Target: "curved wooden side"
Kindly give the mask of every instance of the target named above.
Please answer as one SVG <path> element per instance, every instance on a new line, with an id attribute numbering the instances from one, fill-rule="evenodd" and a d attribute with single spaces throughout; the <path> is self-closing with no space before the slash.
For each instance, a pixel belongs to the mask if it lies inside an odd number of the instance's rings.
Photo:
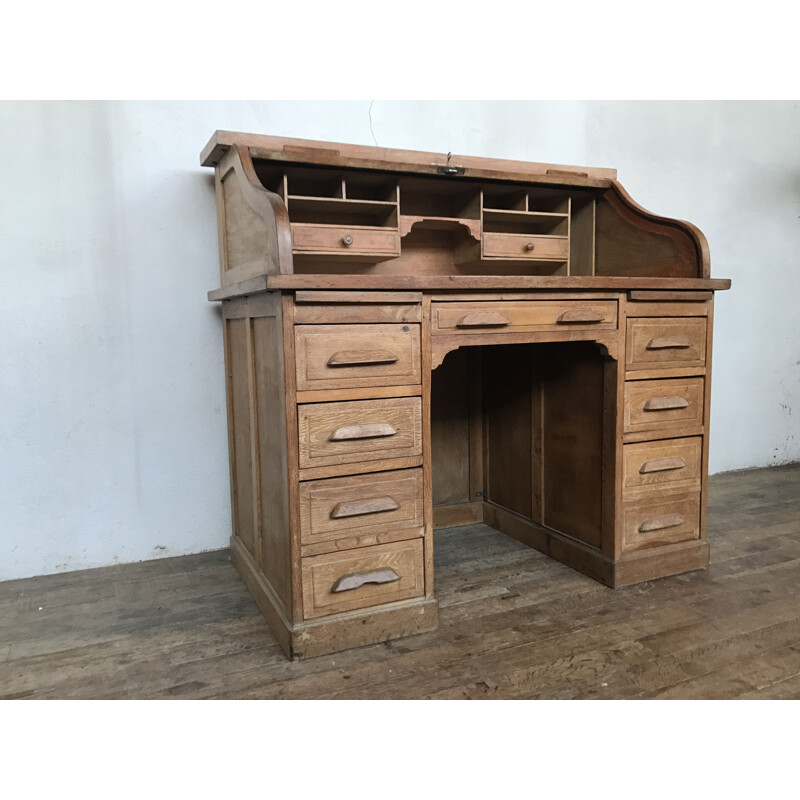
<path id="1" fill-rule="evenodd" d="M 710 278 L 710 254 L 707 240 L 701 231 L 691 223 L 658 215 L 646 210 L 633 199 L 619 182 L 615 180 L 597 203 L 596 254 L 596 275 L 603 276 Z"/>
<path id="2" fill-rule="evenodd" d="M 216 181 L 221 271 L 221 283 L 223 287 L 264 275 L 292 274 L 293 270 L 291 229 L 287 209 L 280 196 L 264 188 L 257 177 L 249 151 L 245 147 L 232 147 L 216 167 Z"/>

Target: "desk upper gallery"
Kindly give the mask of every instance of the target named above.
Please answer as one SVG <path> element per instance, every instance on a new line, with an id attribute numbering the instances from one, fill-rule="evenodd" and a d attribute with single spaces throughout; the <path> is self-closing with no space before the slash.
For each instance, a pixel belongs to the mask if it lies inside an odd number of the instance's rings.
<path id="1" fill-rule="evenodd" d="M 713 293 L 730 287 L 730 281 L 710 279 L 707 239 L 690 223 L 656 216 L 635 204 L 609 170 L 396 150 L 217 131 L 201 153 L 201 164 L 215 168 L 222 286 L 208 295 L 223 306 L 233 529 L 231 557 L 286 653 L 298 659 L 430 630 L 438 624 L 433 565 L 434 529 L 481 521 L 614 588 L 703 567 L 708 563 L 706 520 Z"/>

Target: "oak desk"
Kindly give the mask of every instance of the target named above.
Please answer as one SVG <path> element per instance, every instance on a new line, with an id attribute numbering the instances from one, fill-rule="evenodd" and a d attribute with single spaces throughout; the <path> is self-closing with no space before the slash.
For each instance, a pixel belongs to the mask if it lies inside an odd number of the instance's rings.
<path id="1" fill-rule="evenodd" d="M 437 625 L 433 562 L 433 529 L 482 521 L 612 587 L 621 586 L 707 566 L 706 511 L 713 293 L 731 282 L 711 279 L 706 238 L 690 223 L 655 216 L 635 204 L 616 180 L 616 171 L 383 149 L 217 131 L 200 156 L 203 165 L 215 167 L 222 286 L 208 295 L 223 306 L 233 524 L 231 557 L 281 644 L 296 659 L 430 630 Z"/>

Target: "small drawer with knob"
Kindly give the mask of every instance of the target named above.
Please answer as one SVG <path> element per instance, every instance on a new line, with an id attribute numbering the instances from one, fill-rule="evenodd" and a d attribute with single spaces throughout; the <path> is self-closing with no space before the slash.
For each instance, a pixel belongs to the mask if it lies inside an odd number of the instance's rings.
<path id="1" fill-rule="evenodd" d="M 700 493 L 683 495 L 661 495 L 655 499 L 625 504 L 623 514 L 623 550 L 628 551 L 671 544 L 700 539 Z"/>
<path id="2" fill-rule="evenodd" d="M 299 518 L 303 556 L 352 548 L 423 536 L 423 477 L 421 467 L 344 477 L 302 482 L 299 487 Z"/>
<path id="3" fill-rule="evenodd" d="M 568 236 L 544 236 L 501 233 L 483 233 L 482 238 L 482 257 L 509 260 L 545 260 L 562 262 L 568 260 L 569 244 Z"/>
<path id="4" fill-rule="evenodd" d="M 302 404 L 297 406 L 298 424 L 299 464 L 301 469 L 325 466 L 342 466 L 342 474 L 347 474 L 345 465 L 352 464 L 358 465 L 381 460 L 422 456 L 422 413 L 420 397 L 401 397 L 388 399 Z"/>
<path id="5" fill-rule="evenodd" d="M 660 438 L 667 434 L 682 435 L 702 432 L 704 421 L 704 378 L 694 378 L 645 380 L 637 381 L 626 381 L 624 391 L 624 430 L 626 434 L 653 433 L 653 438 Z"/>
<path id="6" fill-rule="evenodd" d="M 669 318 L 634 318 L 628 317 L 627 324 L 626 368 L 629 371 L 647 369 L 670 368 L 684 368 L 688 369 L 704 367 L 706 360 L 706 343 L 707 321 L 705 317 L 687 318 L 683 317 Z"/>
<path id="7" fill-rule="evenodd" d="M 304 619 L 310 619 L 420 597 L 424 592 L 423 540 L 418 539 L 302 558 L 302 589 Z"/>
<path id="8" fill-rule="evenodd" d="M 373 256 L 380 260 L 400 255 L 400 237 L 397 229 L 373 227 L 345 227 L 311 224 L 293 223 L 292 227 L 293 253 L 300 254 L 333 255 L 347 257 L 363 257 L 368 259 Z"/>

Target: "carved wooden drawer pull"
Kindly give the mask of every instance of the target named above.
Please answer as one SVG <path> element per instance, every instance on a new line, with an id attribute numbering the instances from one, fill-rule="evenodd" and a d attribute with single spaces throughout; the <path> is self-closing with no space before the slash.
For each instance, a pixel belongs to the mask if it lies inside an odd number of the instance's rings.
<path id="1" fill-rule="evenodd" d="M 339 519 L 344 518 L 397 510 L 400 506 L 395 500 L 390 497 L 382 497 L 358 501 L 337 503 L 330 512 L 330 519 Z"/>
<path id="2" fill-rule="evenodd" d="M 367 423 L 344 426 L 336 429 L 330 436 L 330 441 L 339 441 L 393 436 L 397 433 L 396 429 L 389 423 Z"/>
<path id="3" fill-rule="evenodd" d="M 489 310 L 490 311 L 476 311 L 468 313 L 461 317 L 456 323 L 456 327 L 500 327 L 509 325 L 510 321 L 505 316 L 498 312 Z"/>
<path id="4" fill-rule="evenodd" d="M 645 474 L 685 468 L 687 463 L 681 457 L 666 457 L 664 458 L 654 459 L 644 462 L 639 469 L 639 474 Z"/>
<path id="5" fill-rule="evenodd" d="M 640 525 L 638 530 L 642 533 L 652 532 L 679 526 L 684 524 L 684 518 L 679 514 L 670 514 L 644 520 Z"/>
<path id="6" fill-rule="evenodd" d="M 583 323 L 599 323 L 604 321 L 604 317 L 591 309 L 574 309 L 565 311 L 558 316 L 557 321 L 558 324 Z"/>
<path id="7" fill-rule="evenodd" d="M 339 351 L 333 354 L 327 361 L 327 365 L 332 367 L 341 366 L 355 366 L 360 365 L 393 363 L 399 361 L 398 356 L 386 350 L 379 350 L 355 350 Z"/>
<path id="8" fill-rule="evenodd" d="M 649 350 L 670 349 L 682 349 L 690 347 L 690 342 L 687 337 L 679 336 L 666 336 L 649 339 L 645 349 Z"/>
<path id="9" fill-rule="evenodd" d="M 679 396 L 663 396 L 648 399 L 643 407 L 644 411 L 652 411 L 671 410 L 687 408 L 690 405 L 688 400 Z"/>
<path id="10" fill-rule="evenodd" d="M 356 573 L 347 574 L 340 577 L 334 582 L 331 588 L 331 593 L 337 593 L 356 589 L 366 584 L 381 584 L 395 582 L 401 578 L 392 568 L 383 568 Z"/>

